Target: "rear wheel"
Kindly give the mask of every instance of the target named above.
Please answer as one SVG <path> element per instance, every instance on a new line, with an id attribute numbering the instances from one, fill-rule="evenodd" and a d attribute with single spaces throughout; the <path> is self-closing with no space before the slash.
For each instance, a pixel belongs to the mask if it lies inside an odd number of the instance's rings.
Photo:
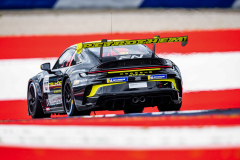
<path id="1" fill-rule="evenodd" d="M 182 103 L 178 104 L 165 104 L 159 105 L 157 106 L 159 111 L 179 111 L 181 107 Z"/>
<path id="2" fill-rule="evenodd" d="M 68 116 L 73 116 L 86 115 L 90 115 L 91 111 L 78 111 L 76 108 L 74 100 L 74 97 L 71 85 L 69 78 L 65 81 L 65 83 L 63 89 L 63 102 L 64 108 Z"/>
<path id="3" fill-rule="evenodd" d="M 33 82 L 32 81 L 29 85 L 28 90 L 27 100 L 28 104 L 28 109 L 29 113 L 32 117 L 33 118 L 48 118 L 52 115 L 48 114 L 44 114 L 42 107 L 37 94 L 35 86 Z"/>
<path id="4" fill-rule="evenodd" d="M 134 113 L 142 113 L 144 108 L 134 108 L 125 110 L 124 111 L 125 114 Z"/>

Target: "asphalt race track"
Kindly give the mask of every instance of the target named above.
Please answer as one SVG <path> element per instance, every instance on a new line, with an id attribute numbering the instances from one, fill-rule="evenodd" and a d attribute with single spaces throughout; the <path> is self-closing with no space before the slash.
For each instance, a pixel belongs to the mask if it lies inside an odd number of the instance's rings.
<path id="1" fill-rule="evenodd" d="M 82 158 L 93 159 L 97 157 L 100 159 L 112 159 L 113 155 L 117 159 L 121 159 L 125 157 L 133 159 L 150 159 L 159 159 L 158 154 L 165 158 L 176 159 L 181 155 L 188 159 L 216 158 L 221 159 L 239 159 L 239 147 L 240 139 L 239 135 L 240 129 L 239 125 L 240 121 L 240 109 L 215 109 L 213 110 L 201 110 L 189 111 L 167 112 L 157 112 L 137 114 L 121 115 L 110 114 L 104 115 L 88 116 L 68 118 L 39 119 L 33 120 L 6 120 L 0 121 L 0 135 L 1 143 L 0 152 L 2 157 L 7 157 L 12 153 L 16 154 L 9 156 L 13 159 L 42 159 L 48 159 L 50 154 L 56 158 L 76 158 L 80 154 Z M 174 154 L 168 154 L 174 152 Z"/>
<path id="2" fill-rule="evenodd" d="M 201 19 L 192 26 L 182 24 L 181 29 L 172 28 L 165 30 L 159 25 L 160 30 L 154 28 L 148 30 L 143 26 L 144 30 L 136 24 L 135 28 L 122 30 L 112 33 L 99 31 L 99 29 L 84 33 L 67 33 L 64 27 L 59 25 L 57 32 L 47 30 L 51 24 L 50 20 L 44 19 L 45 13 L 38 15 L 42 22 L 46 21 L 46 32 L 37 32 L 37 25 L 22 27 L 13 26 L 8 28 L 12 22 L 3 15 L 0 19 L 2 26 L 0 41 L 0 71 L 1 75 L 0 82 L 0 159 L 40 159 L 105 159 L 134 159 L 138 160 L 145 159 L 219 159 L 240 159 L 240 71 L 240 26 L 234 22 L 239 16 L 238 12 L 233 12 L 232 19 L 230 13 L 225 15 L 225 19 L 219 19 L 219 11 L 211 11 L 212 18 L 218 20 L 210 22 L 211 27 L 207 28 L 206 23 L 200 24 L 205 20 Z M 46 62 L 53 64 L 64 49 L 71 45 L 79 42 L 103 39 L 138 39 L 151 38 L 158 34 L 160 37 L 189 36 L 188 46 L 183 47 L 178 43 L 157 45 L 156 52 L 160 57 L 169 58 L 179 66 L 183 77 L 183 104 L 180 111 L 158 112 L 157 107 L 148 107 L 140 114 L 123 114 L 123 111 L 100 111 L 92 112 L 91 116 L 69 117 L 62 115 L 53 115 L 47 119 L 32 119 L 27 114 L 27 82 L 30 77 L 40 72 L 39 65 Z M 13 17 L 20 26 L 20 19 L 30 25 L 31 21 L 26 18 L 31 15 L 15 17 L 13 12 Z M 191 12 L 187 13 L 180 11 L 181 17 L 190 17 Z M 200 17 L 195 11 L 193 16 Z M 169 19 L 166 24 L 172 24 Z M 226 19 L 228 24 L 222 23 Z M 183 19 L 183 23 L 189 20 Z M 86 28 L 92 24 L 88 23 Z M 36 18 L 36 14 L 31 18 Z M 124 15 L 115 15 L 120 17 Z M 206 16 L 210 13 L 202 15 Z"/>

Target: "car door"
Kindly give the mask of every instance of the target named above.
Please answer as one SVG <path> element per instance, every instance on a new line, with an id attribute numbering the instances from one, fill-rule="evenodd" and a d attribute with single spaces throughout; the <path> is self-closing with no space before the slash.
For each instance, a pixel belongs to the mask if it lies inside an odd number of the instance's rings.
<path id="1" fill-rule="evenodd" d="M 74 49 L 67 49 L 59 58 L 55 64 L 52 69 L 52 73 L 45 75 L 43 82 L 43 90 L 44 94 L 47 94 L 46 105 L 46 110 L 49 111 L 54 112 L 59 111 L 63 111 L 62 98 L 62 82 L 63 78 L 62 75 L 58 74 L 57 76 L 56 72 L 59 71 L 61 71 L 61 73 L 65 73 L 65 72 L 68 68 L 72 59 L 72 57 L 76 50 Z"/>

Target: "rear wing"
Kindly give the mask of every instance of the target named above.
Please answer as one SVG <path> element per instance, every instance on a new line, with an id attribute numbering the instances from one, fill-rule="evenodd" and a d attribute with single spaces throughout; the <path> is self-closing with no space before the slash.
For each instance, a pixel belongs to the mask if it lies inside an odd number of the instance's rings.
<path id="1" fill-rule="evenodd" d="M 78 43 L 77 46 L 77 53 L 79 54 L 81 53 L 83 48 L 90 48 L 101 47 L 100 52 L 100 59 L 102 59 L 102 53 L 103 47 L 120 46 L 127 45 L 146 44 L 153 44 L 153 57 L 155 53 L 155 43 L 160 43 L 177 42 L 181 42 L 182 46 L 184 46 L 187 44 L 188 40 L 188 36 L 177 37 L 159 38 L 159 36 L 156 36 L 152 39 L 147 39 L 129 40 L 111 41 L 107 41 L 107 39 L 103 39 L 101 42 L 85 43 Z"/>

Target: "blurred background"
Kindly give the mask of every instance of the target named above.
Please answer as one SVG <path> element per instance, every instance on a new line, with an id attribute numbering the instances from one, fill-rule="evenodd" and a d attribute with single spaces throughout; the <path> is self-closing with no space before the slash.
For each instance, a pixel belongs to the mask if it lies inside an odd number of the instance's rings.
<path id="1" fill-rule="evenodd" d="M 105 39 L 137 39 L 150 38 L 156 35 L 163 37 L 189 35 L 189 42 L 187 46 L 182 48 L 180 44 L 158 44 L 156 50 L 157 56 L 168 58 L 178 65 L 182 73 L 184 94 L 182 110 L 210 109 L 221 108 L 230 108 L 239 107 L 240 101 L 239 97 L 240 95 L 239 68 L 240 52 L 240 0 L 213 0 L 209 1 L 173 0 L 133 0 L 129 1 L 125 0 L 90 0 L 86 1 L 82 0 L 0 0 L 0 71 L 1 75 L 0 84 L 0 107 L 4 108 L 0 114 L 1 119 L 15 119 L 30 118 L 27 114 L 27 106 L 26 99 L 28 79 L 41 71 L 39 67 L 42 63 L 49 62 L 53 65 L 57 59 L 68 46 L 81 42 Z M 157 108 L 146 108 L 143 112 L 148 112 L 157 111 Z M 124 114 L 121 110 L 113 113 Z M 96 114 L 105 114 L 109 112 L 99 112 Z"/>
<path id="2" fill-rule="evenodd" d="M 185 47 L 181 47 L 180 43 L 157 44 L 156 52 L 159 57 L 169 58 L 178 65 L 182 73 L 183 79 L 183 91 L 184 89 L 182 111 L 193 110 L 215 109 L 240 108 L 240 40 L 240 0 L 203 0 L 199 1 L 187 0 L 86 0 L 0 0 L 0 110 L 0 120 L 17 119 L 31 119 L 27 114 L 27 104 L 26 100 L 28 79 L 41 71 L 39 67 L 42 63 L 49 62 L 53 65 L 57 59 L 65 49 L 71 45 L 81 42 L 105 39 L 138 39 L 151 38 L 158 34 L 160 37 L 189 36 L 189 42 Z M 123 114 L 123 111 L 106 112 L 108 111 L 96 112 L 98 115 L 110 113 L 113 114 Z M 157 112 L 157 107 L 144 109 L 144 113 L 151 112 Z M 137 159 L 141 159 L 142 154 L 136 154 Z M 192 154 L 196 157 L 199 153 Z M 239 149 L 236 155 L 240 155 Z M 165 158 L 168 155 L 164 152 Z"/>

